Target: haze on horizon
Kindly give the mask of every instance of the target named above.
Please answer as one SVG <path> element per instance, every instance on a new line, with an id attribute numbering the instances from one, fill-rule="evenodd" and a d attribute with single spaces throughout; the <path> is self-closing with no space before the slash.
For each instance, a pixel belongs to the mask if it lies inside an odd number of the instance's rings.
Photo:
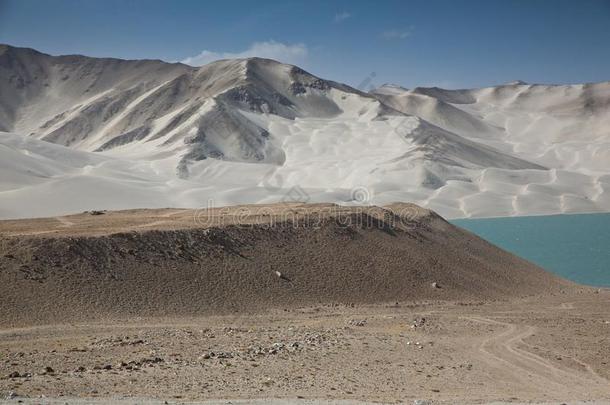
<path id="1" fill-rule="evenodd" d="M 607 45 L 610 41 L 610 2 L 603 0 L 577 2 L 561 0 L 550 2 L 541 0 L 492 2 L 475 0 L 457 3 L 445 0 L 405 2 L 390 0 L 375 4 L 364 1 L 316 1 L 286 3 L 275 0 L 252 4 L 242 0 L 213 4 L 187 0 L 177 4 L 155 0 L 88 2 L 69 0 L 50 2 L 34 0 L 0 0 L 0 43 L 32 48 L 51 54 L 77 54 L 135 59 L 159 59 L 199 65 L 221 58 L 260 56 L 298 65 L 319 76 L 367 89 L 389 82 L 409 88 L 417 86 L 437 86 L 445 88 L 465 88 L 482 87 L 520 80 L 532 83 L 579 83 L 607 81 L 610 58 Z"/>

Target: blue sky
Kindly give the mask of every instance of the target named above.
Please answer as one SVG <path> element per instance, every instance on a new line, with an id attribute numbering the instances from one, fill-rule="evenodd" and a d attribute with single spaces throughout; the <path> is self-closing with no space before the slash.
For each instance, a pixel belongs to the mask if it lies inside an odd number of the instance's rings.
<path id="1" fill-rule="evenodd" d="M 32 47 L 51 54 L 79 54 L 128 58 L 146 58 L 203 63 L 214 58 L 259 55 L 297 64 L 319 76 L 357 86 L 368 79 L 369 85 L 395 83 L 408 87 L 437 85 L 451 88 L 487 86 L 519 79 L 534 83 L 578 83 L 610 80 L 610 0 L 514 0 L 338 1 L 262 1 L 54 0 L 0 0 L 0 42 L 18 46 Z"/>

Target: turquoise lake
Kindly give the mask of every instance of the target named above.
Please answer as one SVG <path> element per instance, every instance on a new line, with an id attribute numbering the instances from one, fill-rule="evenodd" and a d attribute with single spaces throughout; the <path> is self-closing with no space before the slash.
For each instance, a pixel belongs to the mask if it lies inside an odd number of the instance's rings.
<path id="1" fill-rule="evenodd" d="M 498 246 L 503 248 L 565 278 L 584 284 L 610 287 L 610 213 L 584 214 L 476 219 L 460 219 L 450 221 L 454 224 L 470 231 Z"/>

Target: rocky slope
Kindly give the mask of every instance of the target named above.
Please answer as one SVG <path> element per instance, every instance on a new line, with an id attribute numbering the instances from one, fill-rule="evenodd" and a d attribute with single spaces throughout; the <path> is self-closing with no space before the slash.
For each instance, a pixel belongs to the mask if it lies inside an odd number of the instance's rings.
<path id="1" fill-rule="evenodd" d="M 246 206 L 195 212 L 189 210 L 123 211 L 96 215 L 82 214 L 54 219 L 2 221 L 0 227 L 0 324 L 44 323 L 135 316 L 161 316 L 262 311 L 271 308 L 297 307 L 322 303 L 365 303 L 428 300 L 470 300 L 510 298 L 572 289 L 571 284 L 450 224 L 434 213 L 409 204 L 399 204 L 383 207 L 342 207 L 331 205 L 280 205 Z"/>

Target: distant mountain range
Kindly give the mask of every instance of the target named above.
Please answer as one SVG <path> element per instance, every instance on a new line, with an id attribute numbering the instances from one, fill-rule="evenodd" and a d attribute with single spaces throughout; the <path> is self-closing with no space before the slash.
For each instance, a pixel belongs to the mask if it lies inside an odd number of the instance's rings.
<path id="1" fill-rule="evenodd" d="M 56 215 L 85 210 L 175 206 L 183 207 L 281 201 L 294 201 L 381 204 L 397 201 L 411 201 L 430 208 L 447 217 L 520 215 L 571 212 L 610 211 L 610 83 L 551 86 L 516 82 L 501 86 L 468 90 L 446 90 L 438 88 L 406 89 L 389 84 L 367 93 L 342 84 L 318 78 L 297 67 L 259 58 L 217 61 L 199 68 L 153 60 L 126 60 L 77 56 L 51 56 L 29 49 L 0 44 L 0 218 Z"/>

